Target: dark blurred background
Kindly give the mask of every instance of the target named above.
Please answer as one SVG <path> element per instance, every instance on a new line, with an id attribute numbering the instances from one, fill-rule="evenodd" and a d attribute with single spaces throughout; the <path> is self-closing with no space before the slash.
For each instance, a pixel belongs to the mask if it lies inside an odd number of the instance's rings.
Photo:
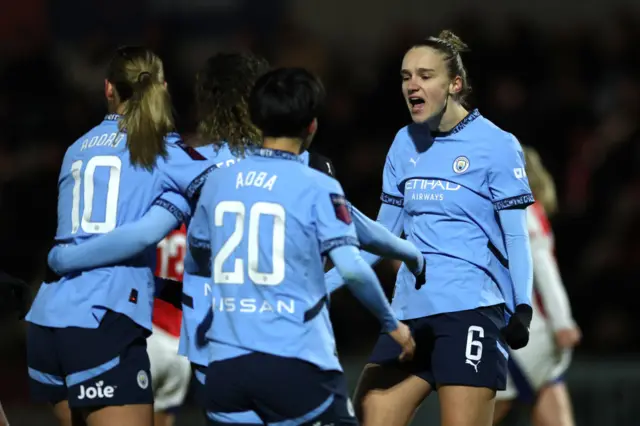
<path id="1" fill-rule="evenodd" d="M 464 58 L 475 90 L 471 102 L 484 115 L 525 143 L 536 147 L 557 182 L 561 210 L 552 220 L 557 242 L 557 258 L 584 338 L 569 374 L 579 425 L 640 425 L 640 413 L 632 401 L 640 399 L 640 362 L 634 361 L 640 350 L 640 310 L 636 304 L 640 271 L 640 91 L 640 3 L 619 1 L 543 0 L 425 1 L 411 0 L 303 0 L 109 0 L 2 0 L 0 10 L 0 260 L 0 268 L 33 283 L 34 294 L 43 276 L 47 252 L 55 232 L 58 170 L 66 147 L 105 115 L 103 84 L 105 65 L 117 45 L 143 42 L 162 56 L 182 133 L 188 138 L 194 127 L 192 92 L 195 71 L 209 55 L 221 50 L 250 49 L 267 57 L 275 65 L 305 66 L 323 77 L 330 99 L 313 147 L 332 158 L 349 200 L 373 218 L 377 212 L 384 158 L 396 131 L 410 120 L 401 96 L 399 70 L 403 53 L 410 42 L 450 27 L 473 49 Z M 23 322 L 0 322 L 0 397 L 14 425 L 53 425 L 46 407 L 31 408 L 27 396 Z M 334 298 L 332 309 L 340 351 L 351 379 L 356 378 L 378 330 L 374 319 L 348 294 L 341 290 Z M 377 269 L 389 291 L 394 281 L 394 265 L 384 262 Z M 431 401 L 414 424 L 436 424 L 435 404 Z M 178 423 L 190 424 L 189 409 Z"/>

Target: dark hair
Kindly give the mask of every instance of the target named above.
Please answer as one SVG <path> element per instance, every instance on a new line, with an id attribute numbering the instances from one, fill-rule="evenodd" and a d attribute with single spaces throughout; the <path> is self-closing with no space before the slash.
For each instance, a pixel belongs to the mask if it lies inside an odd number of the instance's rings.
<path id="1" fill-rule="evenodd" d="M 269 70 L 269 64 L 264 58 L 248 53 L 219 53 L 209 58 L 202 69 L 196 75 L 195 95 L 197 108 L 199 141 L 194 141 L 194 145 L 215 144 L 226 141 L 232 150 L 243 151 L 245 145 L 259 143 L 261 139 L 260 133 L 250 119 L 248 108 L 248 102 L 251 91 L 257 79 Z"/>
<path id="2" fill-rule="evenodd" d="M 462 90 L 455 95 L 455 100 L 465 105 L 467 98 L 472 91 L 472 87 L 469 81 L 466 69 L 462 60 L 460 53 L 469 51 L 468 46 L 456 35 L 452 31 L 444 30 L 436 37 L 430 37 L 415 44 L 413 47 L 429 47 L 438 51 L 443 54 L 448 74 L 451 79 L 460 76 L 462 83 Z"/>
<path id="3" fill-rule="evenodd" d="M 127 46 L 118 49 L 108 67 L 107 80 L 114 86 L 116 94 L 116 100 L 123 105 L 123 117 L 119 123 L 119 130 L 127 133 L 127 144 L 130 154 L 131 163 L 146 169 L 151 169 L 155 166 L 158 155 L 166 159 L 167 153 L 164 139 L 167 134 L 175 129 L 170 96 L 165 86 L 163 66 L 161 59 L 149 49 L 139 46 Z"/>
<path id="4" fill-rule="evenodd" d="M 324 103 L 325 93 L 323 86 L 319 79 L 304 68 L 280 68 L 263 75 L 257 82 L 251 93 L 249 104 L 251 119 L 262 132 L 264 137 L 281 137 L 304 138 L 308 136 L 308 127 L 319 114 Z"/>

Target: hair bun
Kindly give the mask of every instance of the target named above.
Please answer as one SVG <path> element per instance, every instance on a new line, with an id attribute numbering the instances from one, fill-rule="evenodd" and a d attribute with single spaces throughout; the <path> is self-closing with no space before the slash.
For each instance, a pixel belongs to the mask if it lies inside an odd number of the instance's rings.
<path id="1" fill-rule="evenodd" d="M 442 30 L 438 36 L 438 39 L 450 46 L 455 53 L 466 52 L 470 50 L 466 43 L 463 42 L 460 37 L 459 37 L 449 30 Z"/>

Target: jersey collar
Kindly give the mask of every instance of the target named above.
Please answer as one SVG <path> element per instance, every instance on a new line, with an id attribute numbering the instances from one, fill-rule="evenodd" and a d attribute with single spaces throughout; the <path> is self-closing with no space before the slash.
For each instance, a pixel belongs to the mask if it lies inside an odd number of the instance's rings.
<path id="1" fill-rule="evenodd" d="M 119 114 L 113 113 L 112 114 L 108 114 L 104 117 L 104 121 L 117 121 L 123 117 Z"/>
<path id="2" fill-rule="evenodd" d="M 454 134 L 459 132 L 465 128 L 469 124 L 473 121 L 480 116 L 479 109 L 474 109 L 468 113 L 458 124 L 448 131 L 444 132 L 434 131 L 431 132 L 432 137 L 437 138 L 447 137 Z"/>
<path id="3" fill-rule="evenodd" d="M 276 158 L 296 161 L 301 162 L 303 161 L 300 156 L 287 151 L 280 150 L 267 148 L 255 148 L 250 151 L 250 154 L 267 158 Z"/>

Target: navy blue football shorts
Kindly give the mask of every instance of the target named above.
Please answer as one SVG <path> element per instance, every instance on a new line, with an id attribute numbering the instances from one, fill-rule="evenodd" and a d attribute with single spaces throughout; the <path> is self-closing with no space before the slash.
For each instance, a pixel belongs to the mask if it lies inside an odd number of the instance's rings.
<path id="1" fill-rule="evenodd" d="M 416 352 L 412 361 L 400 363 L 398 358 L 401 353 L 401 347 L 386 333 L 380 335 L 369 359 L 369 363 L 384 366 L 394 366 L 410 374 L 420 377 L 429 383 L 435 391 L 440 385 L 454 385 L 489 388 L 495 390 L 504 390 L 506 386 L 508 355 L 506 343 L 502 339 L 500 331 L 505 325 L 505 308 L 503 304 L 469 310 L 441 314 L 403 321 L 412 330 L 416 344 Z"/>
<path id="2" fill-rule="evenodd" d="M 206 426 L 221 426 L 225 425 L 244 426 L 250 426 L 263 425 L 264 423 L 255 413 L 250 411 L 242 412 L 233 412 L 229 413 L 209 411 L 205 409 L 204 413 Z M 206 394 L 206 375 L 208 368 L 192 362 L 192 371 L 194 372 L 195 394 L 196 401 L 199 405 L 204 407 L 207 403 Z"/>
<path id="3" fill-rule="evenodd" d="M 74 327 L 60 328 L 43 327 L 29 322 L 27 334 L 27 358 L 31 398 L 36 402 L 45 402 L 54 404 L 67 399 L 71 408 L 141 404 L 153 404 L 153 398 L 149 359 L 146 348 L 146 341 L 149 331 L 137 324 L 127 316 L 109 311 L 96 329 Z"/>
<path id="4" fill-rule="evenodd" d="M 292 426 L 315 425 L 358 425 L 349 396 L 343 372 L 337 371 L 325 371 L 310 363 L 298 359 L 281 357 L 262 353 L 253 353 L 247 355 L 211 363 L 208 367 L 206 385 L 207 411 L 218 414 L 254 411 L 265 424 L 272 424 Z M 212 421 L 210 425 L 224 425 L 223 421 Z"/>

